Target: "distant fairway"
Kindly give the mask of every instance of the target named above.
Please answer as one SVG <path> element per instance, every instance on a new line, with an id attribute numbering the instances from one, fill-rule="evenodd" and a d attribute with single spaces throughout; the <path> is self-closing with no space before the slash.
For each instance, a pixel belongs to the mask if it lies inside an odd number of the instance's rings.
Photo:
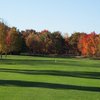
<path id="1" fill-rule="evenodd" d="M 16 56 L 8 56 L 6 59 L 2 60 L 0 60 L 0 100 L 100 100 L 100 60 L 79 59 L 73 58 L 54 58 L 44 57 Z"/>

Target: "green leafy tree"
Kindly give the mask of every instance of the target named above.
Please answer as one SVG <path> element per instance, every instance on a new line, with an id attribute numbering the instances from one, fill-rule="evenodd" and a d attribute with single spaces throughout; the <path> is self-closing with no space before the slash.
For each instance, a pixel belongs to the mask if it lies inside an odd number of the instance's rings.
<path id="1" fill-rule="evenodd" d="M 80 53 L 79 49 L 78 48 L 78 44 L 80 36 L 80 34 L 83 34 L 79 32 L 76 32 L 72 34 L 69 39 L 70 51 L 71 54 L 75 55 L 79 55 Z"/>
<path id="2" fill-rule="evenodd" d="M 58 30 L 57 32 L 54 32 L 52 33 L 53 37 L 53 41 L 55 54 L 63 54 L 64 50 L 65 43 L 64 36 L 63 38 L 61 34 Z"/>

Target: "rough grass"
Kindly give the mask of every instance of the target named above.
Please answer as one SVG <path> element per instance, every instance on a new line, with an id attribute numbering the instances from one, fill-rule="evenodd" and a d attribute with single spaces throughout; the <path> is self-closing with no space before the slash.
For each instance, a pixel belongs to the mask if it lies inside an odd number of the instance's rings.
<path id="1" fill-rule="evenodd" d="M 16 56 L 8 56 L 6 59 L 0 60 L 0 100 L 100 100 L 100 61 L 98 60 L 81 59 L 73 58 L 54 58 L 44 57 Z"/>

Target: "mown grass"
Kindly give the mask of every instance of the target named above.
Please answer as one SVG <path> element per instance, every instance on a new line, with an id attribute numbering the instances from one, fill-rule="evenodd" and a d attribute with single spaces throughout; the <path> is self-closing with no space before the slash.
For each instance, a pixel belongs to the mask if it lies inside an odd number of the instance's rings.
<path id="1" fill-rule="evenodd" d="M 8 56 L 6 59 L 0 60 L 0 100 L 100 100 L 100 61 L 98 60 L 81 59 L 71 58 L 56 58 L 42 57 L 22 56 Z"/>

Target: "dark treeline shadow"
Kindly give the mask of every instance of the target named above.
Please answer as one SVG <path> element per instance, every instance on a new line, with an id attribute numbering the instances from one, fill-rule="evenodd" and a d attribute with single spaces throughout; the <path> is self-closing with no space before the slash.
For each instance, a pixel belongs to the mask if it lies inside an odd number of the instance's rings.
<path id="1" fill-rule="evenodd" d="M 0 72 L 16 73 L 23 74 L 36 75 L 45 75 L 58 76 L 70 77 L 83 78 L 96 79 L 100 79 L 100 72 L 92 72 L 78 71 L 66 71 L 52 70 L 30 70 L 16 69 L 12 69 L 0 68 Z"/>
<path id="2" fill-rule="evenodd" d="M 12 86 L 25 87 L 29 87 L 33 88 L 34 87 L 43 88 L 56 89 L 69 90 L 67 89 L 72 90 L 78 90 L 85 91 L 96 92 L 100 92 L 100 87 L 96 87 L 82 86 L 70 85 L 60 84 L 52 83 L 38 82 L 25 81 L 13 80 L 0 80 L 0 86 Z"/>
<path id="3" fill-rule="evenodd" d="M 66 60 L 61 60 L 53 58 L 52 57 L 52 61 L 51 59 L 49 60 L 50 59 L 45 60 L 43 59 L 39 60 L 35 60 L 29 59 L 30 60 L 26 59 L 4 59 L 0 60 L 0 64 L 13 65 L 32 65 L 30 66 L 37 65 L 52 65 L 50 66 L 54 65 L 58 65 L 58 67 L 66 66 L 67 67 L 89 67 L 100 68 L 100 65 L 98 64 L 90 64 L 86 63 L 82 64 L 78 61 L 69 60 L 67 61 L 68 60 L 64 61 Z"/>

